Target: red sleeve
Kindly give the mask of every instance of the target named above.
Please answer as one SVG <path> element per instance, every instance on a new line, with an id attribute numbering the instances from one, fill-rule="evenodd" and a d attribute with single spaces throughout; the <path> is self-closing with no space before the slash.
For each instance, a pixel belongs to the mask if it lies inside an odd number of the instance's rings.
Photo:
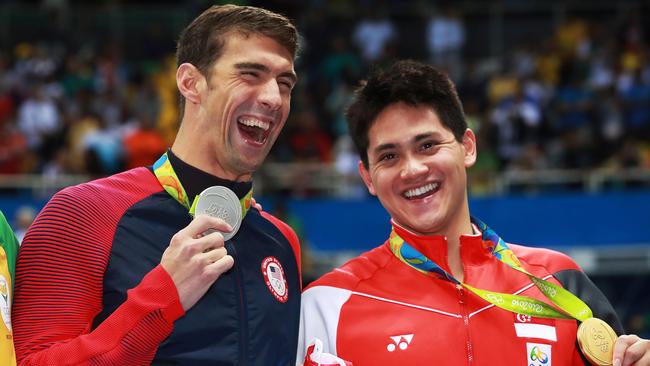
<path id="1" fill-rule="evenodd" d="M 288 225 L 274 216 L 264 211 L 260 211 L 261 215 L 265 218 L 273 223 L 282 233 L 286 237 L 290 244 L 293 250 L 296 259 L 299 275 L 301 275 L 301 259 L 299 239 L 293 229 Z"/>
<path id="2" fill-rule="evenodd" d="M 19 253 L 13 309 L 14 339 L 18 365 L 51 365 L 74 364 L 113 365 L 118 364 L 139 365 L 150 364 L 160 342 L 169 335 L 173 327 L 173 321 L 184 314 L 172 280 L 160 265 L 144 277 L 139 285 L 128 291 L 127 300 L 95 329 L 91 331 L 93 319 L 101 310 L 104 272 L 108 263 L 115 226 L 126 209 L 147 192 L 132 192 L 135 188 L 119 180 L 111 186 L 92 184 L 70 188 L 55 196 L 43 210 L 28 232 Z M 128 190 L 131 194 L 125 195 L 123 190 Z"/>

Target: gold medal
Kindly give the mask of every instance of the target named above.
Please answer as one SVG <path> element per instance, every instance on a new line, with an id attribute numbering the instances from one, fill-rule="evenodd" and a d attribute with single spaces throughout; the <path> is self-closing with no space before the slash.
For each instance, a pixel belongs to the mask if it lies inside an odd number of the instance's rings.
<path id="1" fill-rule="evenodd" d="M 604 321 L 596 318 L 590 318 L 583 321 L 580 325 L 577 332 L 577 340 L 580 348 L 583 354 L 592 365 L 601 366 L 611 366 L 612 362 L 614 346 L 617 336 L 613 329 Z"/>

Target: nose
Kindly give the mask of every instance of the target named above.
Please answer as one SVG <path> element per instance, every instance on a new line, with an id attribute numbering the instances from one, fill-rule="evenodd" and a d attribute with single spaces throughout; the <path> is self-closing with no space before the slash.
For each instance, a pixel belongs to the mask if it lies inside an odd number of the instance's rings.
<path id="1" fill-rule="evenodd" d="M 400 174 L 401 178 L 408 179 L 417 178 L 429 172 L 429 168 L 424 162 L 417 158 L 413 157 L 405 157 L 402 159 L 403 165 Z"/>
<path id="2" fill-rule="evenodd" d="M 268 109 L 274 111 L 279 109 L 282 105 L 282 96 L 280 91 L 280 87 L 275 79 L 271 79 L 265 83 L 261 86 L 262 90 L 260 92 L 258 99 L 261 104 Z"/>

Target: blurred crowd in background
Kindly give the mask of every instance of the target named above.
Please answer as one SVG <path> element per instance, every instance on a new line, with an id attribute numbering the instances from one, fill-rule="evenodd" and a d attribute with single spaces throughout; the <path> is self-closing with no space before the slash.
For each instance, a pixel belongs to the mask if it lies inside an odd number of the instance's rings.
<path id="1" fill-rule="evenodd" d="M 587 172 L 597 170 L 650 169 L 650 13 L 650 5 L 643 1 L 595 2 L 591 3 L 542 1 L 415 1 L 276 0 L 272 1 L 238 1 L 284 13 L 295 21 L 302 35 L 302 53 L 295 67 L 300 79 L 293 93 L 291 115 L 267 162 L 323 164 L 352 179 L 338 182 L 351 195 L 367 195 L 356 174 L 358 158 L 346 133 L 345 110 L 357 85 L 371 67 L 384 67 L 396 59 L 409 58 L 426 61 L 445 70 L 456 83 L 470 127 L 478 134 L 479 150 L 477 165 L 471 169 L 470 184 L 472 194 L 489 193 L 494 176 L 508 172 L 568 169 Z M 172 2 L 98 1 L 94 3 L 61 0 L 21 1 L 0 1 L 0 175 L 35 174 L 52 177 L 77 174 L 95 177 L 105 176 L 133 167 L 152 164 L 173 141 L 178 122 L 178 94 L 175 82 L 175 39 L 188 20 L 215 2 L 195 0 L 180 4 Z M 37 214 L 35 209 L 24 207 L 17 212 L 13 225 L 20 237 Z M 276 214 L 288 221 L 301 235 L 301 222 L 277 199 L 273 204 Z M 630 318 L 627 326 L 642 333 L 650 331 L 650 313 Z M 304 189 L 285 189 L 280 194 L 309 195 Z M 303 268 L 310 268 L 310 258 L 306 255 Z"/>
<path id="2" fill-rule="evenodd" d="M 466 3 L 413 1 L 399 5 L 392 2 L 269 1 L 259 4 L 291 16 L 301 29 L 303 51 L 296 67 L 301 80 L 293 95 L 291 115 L 270 159 L 277 162 L 314 162 L 334 164 L 339 170 L 356 172 L 356 158 L 347 135 L 344 111 L 355 88 L 370 67 L 381 67 L 400 57 L 425 60 L 447 71 L 456 83 L 471 127 L 479 135 L 479 160 L 473 170 L 473 191 L 479 191 L 493 173 L 513 170 L 625 168 L 632 167 L 650 168 L 650 64 L 648 22 L 641 21 L 649 9 L 640 3 L 622 10 L 613 5 L 599 12 L 579 14 L 565 12 L 559 21 L 553 12 L 539 17 L 548 31 L 535 31 L 535 25 L 502 21 L 502 38 L 514 39 L 495 55 L 480 36 L 493 28 L 493 13 L 472 11 Z M 0 174 L 72 174 L 107 175 L 136 166 L 151 164 L 173 140 L 178 121 L 178 103 L 175 82 L 174 38 L 179 32 L 165 22 L 148 21 L 146 10 L 130 20 L 127 4 L 104 2 L 98 8 L 121 19 L 121 24 L 142 22 L 141 27 L 119 28 L 101 34 L 69 1 L 47 1 L 31 3 L 24 11 L 42 13 L 40 33 L 25 32 L 5 34 L 0 54 Z M 182 8 L 189 18 L 209 4 L 194 1 Z M 21 14 L 21 7 L 4 4 L 14 14 Z M 541 11 L 533 6 L 522 18 Z M 183 27 L 183 18 L 174 26 Z M 504 40 L 487 38 L 491 43 Z"/>

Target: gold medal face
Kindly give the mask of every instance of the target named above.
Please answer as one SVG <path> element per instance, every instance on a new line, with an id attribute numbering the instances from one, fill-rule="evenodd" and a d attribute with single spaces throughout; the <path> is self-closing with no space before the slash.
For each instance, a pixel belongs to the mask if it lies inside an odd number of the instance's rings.
<path id="1" fill-rule="evenodd" d="M 602 320 L 595 318 L 591 318 L 582 322 L 578 328 L 577 337 L 578 343 L 583 354 L 593 365 L 602 366 L 611 366 L 612 362 L 614 345 L 617 337 L 613 329 L 606 323 Z"/>

